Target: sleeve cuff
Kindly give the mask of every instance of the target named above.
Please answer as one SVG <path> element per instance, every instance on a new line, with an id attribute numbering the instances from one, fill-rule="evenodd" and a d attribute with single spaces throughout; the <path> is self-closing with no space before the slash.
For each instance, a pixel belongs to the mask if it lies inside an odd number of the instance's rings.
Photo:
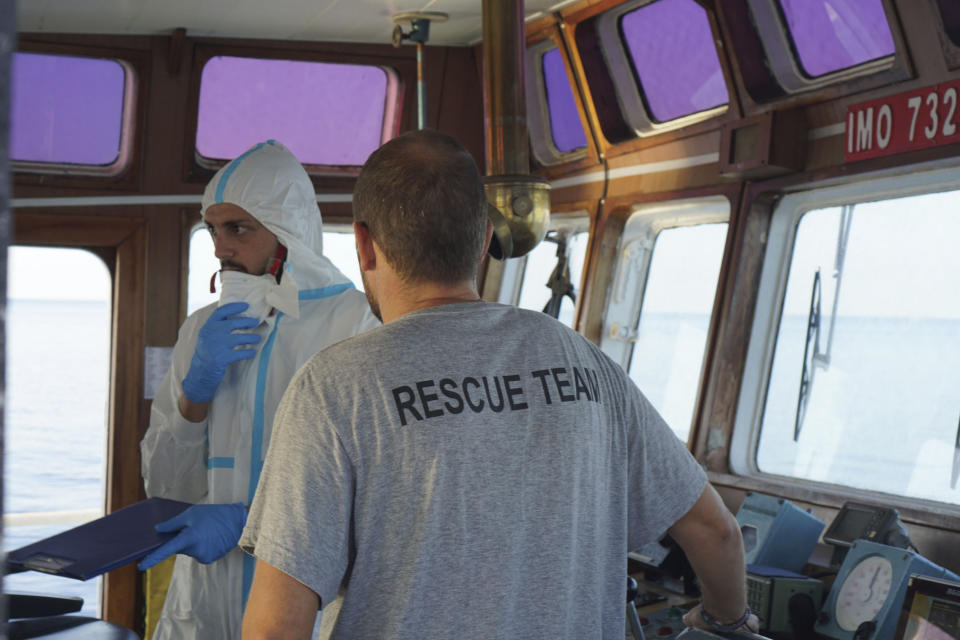
<path id="1" fill-rule="evenodd" d="M 174 407 L 174 410 L 169 418 L 168 427 L 170 431 L 178 442 L 189 444 L 202 444 L 207 438 L 206 419 L 200 422 L 192 422 L 183 417 L 178 407 Z"/>

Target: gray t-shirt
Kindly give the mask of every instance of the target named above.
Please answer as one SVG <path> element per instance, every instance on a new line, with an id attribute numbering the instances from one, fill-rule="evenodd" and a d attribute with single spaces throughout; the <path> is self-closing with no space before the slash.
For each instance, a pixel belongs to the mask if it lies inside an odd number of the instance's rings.
<path id="1" fill-rule="evenodd" d="M 627 552 L 659 537 L 695 503 L 706 483 L 705 473 L 619 366 L 583 337 L 543 314 L 496 304 L 479 302 L 426 308 L 332 347 L 310 360 L 293 379 L 276 415 L 273 439 L 240 546 L 316 591 L 324 605 L 333 601 L 343 586 L 341 608 L 331 637 L 374 639 L 623 639 Z"/>

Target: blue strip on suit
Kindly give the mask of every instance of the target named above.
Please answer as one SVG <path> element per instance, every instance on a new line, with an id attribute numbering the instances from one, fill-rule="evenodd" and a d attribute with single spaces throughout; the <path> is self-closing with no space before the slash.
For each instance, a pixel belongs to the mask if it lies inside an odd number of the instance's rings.
<path id="1" fill-rule="evenodd" d="M 277 316 L 274 327 L 264 346 L 259 358 L 256 384 L 250 462 L 250 477 L 248 505 L 252 503 L 263 465 L 263 447 L 265 420 L 265 398 L 268 369 L 278 327 L 284 314 L 280 312 Z M 348 282 L 316 289 L 302 290 L 298 293 L 299 300 L 317 300 L 332 297 L 354 288 L 353 284 Z M 248 599 L 255 568 L 255 557 L 245 554 L 243 560 L 243 578 L 242 605 L 244 610 Z"/>

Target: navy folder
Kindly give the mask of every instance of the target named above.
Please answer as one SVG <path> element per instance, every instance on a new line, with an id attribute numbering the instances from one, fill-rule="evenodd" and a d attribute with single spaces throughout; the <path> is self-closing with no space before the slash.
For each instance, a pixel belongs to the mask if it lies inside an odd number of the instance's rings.
<path id="1" fill-rule="evenodd" d="M 174 537 L 176 533 L 157 533 L 154 528 L 156 524 L 176 516 L 191 505 L 187 503 L 159 498 L 150 498 L 69 530 L 7 553 L 7 564 L 10 571 L 32 570 L 84 580 L 92 578 L 134 561 L 138 560 Z"/>

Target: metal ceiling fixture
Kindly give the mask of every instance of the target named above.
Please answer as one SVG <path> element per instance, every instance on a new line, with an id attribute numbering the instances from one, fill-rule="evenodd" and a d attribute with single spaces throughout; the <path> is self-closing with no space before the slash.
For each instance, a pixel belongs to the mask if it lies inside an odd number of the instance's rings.
<path id="1" fill-rule="evenodd" d="M 418 107 L 417 117 L 419 130 L 424 128 L 426 119 L 426 93 L 424 73 L 423 50 L 424 46 L 428 40 L 431 22 L 445 22 L 448 18 L 448 14 L 440 12 L 419 12 L 415 11 L 395 14 L 392 18 L 395 26 L 392 37 L 393 46 L 399 48 L 404 40 L 409 40 L 416 43 L 417 51 L 417 85 Z M 410 32 L 404 32 L 402 25 L 410 25 Z"/>

